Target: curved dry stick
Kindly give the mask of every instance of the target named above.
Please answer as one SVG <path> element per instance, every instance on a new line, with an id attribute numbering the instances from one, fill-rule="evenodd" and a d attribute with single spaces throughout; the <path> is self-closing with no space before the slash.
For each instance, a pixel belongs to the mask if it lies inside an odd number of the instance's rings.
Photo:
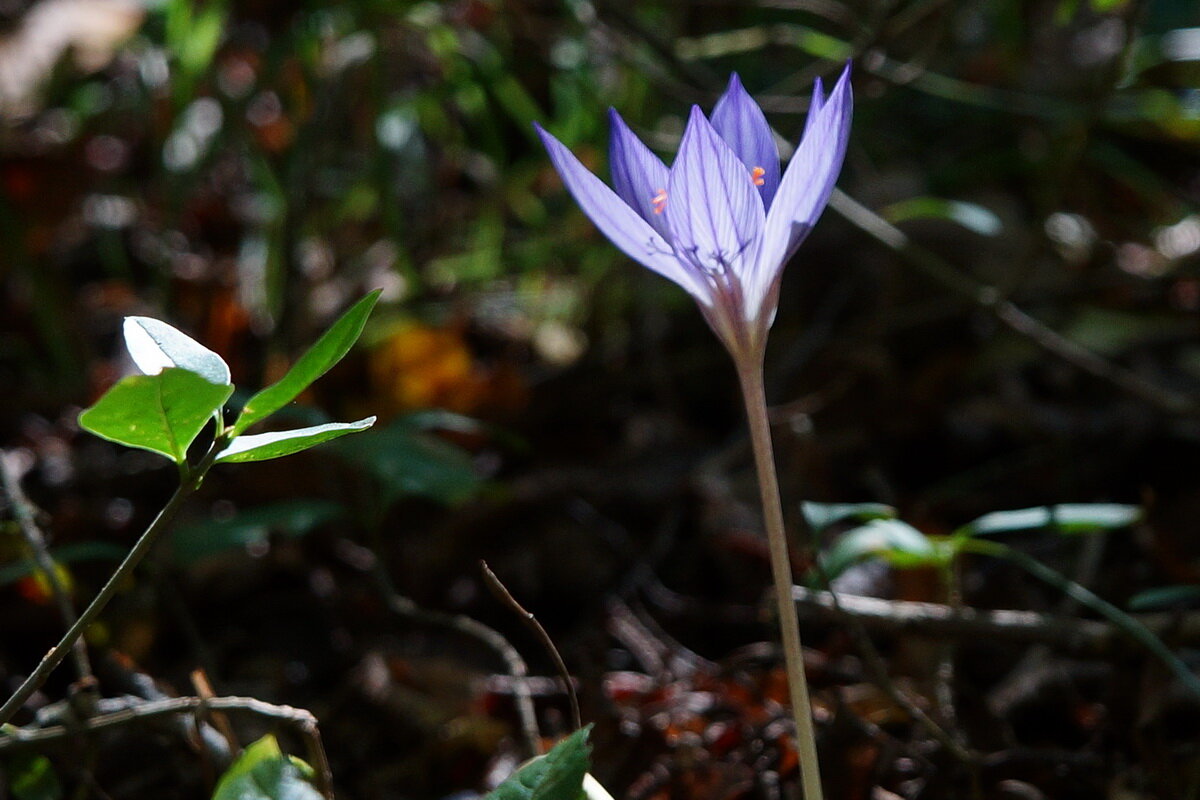
<path id="1" fill-rule="evenodd" d="M 532 694 L 526 680 L 529 674 L 527 665 L 515 648 L 501 634 L 490 627 L 468 616 L 420 608 L 415 601 L 396 592 L 380 561 L 376 556 L 373 571 L 380 590 L 391 610 L 395 613 L 421 622 L 455 630 L 485 644 L 500 657 L 507 667 L 509 675 L 513 678 L 513 691 L 517 714 L 521 721 L 522 733 L 531 757 L 543 754 L 540 731 L 538 726 Z"/>
<path id="2" fill-rule="evenodd" d="M 548 633 L 532 613 L 525 609 L 498 578 L 485 561 L 481 560 L 480 564 L 482 573 L 489 588 L 499 599 L 515 611 L 531 629 L 541 642 L 552 658 L 568 695 L 571 710 L 573 726 L 577 730 L 582 727 L 582 721 L 579 700 L 569 671 L 559 651 Z"/>
<path id="3" fill-rule="evenodd" d="M 331 772 L 315 716 L 307 710 L 288 706 L 271 704 L 254 698 L 231 696 L 210 698 L 186 697 L 140 703 L 119 711 L 99 715 L 68 725 L 60 725 L 34 730 L 9 727 L 0 738 L 0 753 L 27 748 L 36 748 L 83 733 L 89 733 L 180 713 L 208 710 L 246 713 L 287 723 L 294 727 L 304 740 L 315 774 L 315 784 L 326 798 L 333 798 Z"/>

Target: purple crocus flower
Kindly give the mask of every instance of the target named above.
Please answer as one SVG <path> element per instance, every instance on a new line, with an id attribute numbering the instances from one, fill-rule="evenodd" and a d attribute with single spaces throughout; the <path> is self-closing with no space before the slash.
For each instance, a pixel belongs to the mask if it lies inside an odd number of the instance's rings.
<path id="1" fill-rule="evenodd" d="M 534 124 L 565 186 L 602 233 L 631 258 L 681 286 L 697 300 L 708 322 L 736 359 L 761 359 L 768 330 L 775 316 L 783 267 L 814 225 L 826 205 L 843 162 L 850 125 L 852 101 L 848 65 L 827 99 L 820 79 L 816 82 L 803 137 L 782 177 L 778 150 L 763 112 L 734 74 L 708 120 L 698 106 L 693 106 L 674 164 L 669 168 L 640 141 L 614 109 L 610 111 L 612 130 L 610 149 L 612 189 L 591 173 L 567 148 L 538 125 Z"/>

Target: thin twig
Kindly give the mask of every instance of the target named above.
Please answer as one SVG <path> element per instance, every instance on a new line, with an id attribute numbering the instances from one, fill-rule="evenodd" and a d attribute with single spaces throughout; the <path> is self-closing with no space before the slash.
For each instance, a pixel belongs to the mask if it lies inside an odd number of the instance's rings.
<path id="1" fill-rule="evenodd" d="M 0 479 L 24 538 L 38 568 L 45 577 L 65 625 L 69 627 L 76 622 L 77 616 L 69 594 L 61 580 L 55 563 L 49 552 L 44 535 L 36 523 L 34 507 L 21 486 L 21 471 L 17 464 L 18 456 L 11 452 L 0 452 Z M 87 687 L 94 687 L 95 681 L 85 641 L 80 637 L 71 645 L 72 656 L 81 684 Z"/>
<path id="2" fill-rule="evenodd" d="M 532 695 L 526 680 L 529 674 L 525 661 L 507 639 L 494 629 L 468 616 L 422 608 L 414 601 L 396 592 L 379 558 L 372 552 L 374 577 L 378 586 L 393 613 L 427 624 L 456 631 L 482 643 L 497 654 L 505 664 L 513 682 L 515 705 L 529 756 L 536 756 L 544 753 Z"/>
<path id="3" fill-rule="evenodd" d="M 582 721 L 579 702 L 573 679 L 552 639 L 534 615 L 523 607 L 494 573 L 485 561 L 481 560 L 480 565 L 485 582 L 496 597 L 512 609 L 534 633 L 550 655 L 561 678 L 568 696 L 571 710 L 573 727 L 577 730 L 582 727 Z"/>
<path id="4" fill-rule="evenodd" d="M 27 748 L 38 748 L 83 733 L 90 733 L 165 716 L 207 709 L 224 712 L 246 713 L 291 724 L 305 741 L 309 759 L 315 771 L 315 783 L 325 797 L 332 798 L 332 781 L 330 769 L 315 716 L 307 710 L 288 706 L 271 704 L 254 698 L 230 696 L 209 698 L 193 697 L 173 698 L 136 704 L 126 709 L 84 719 L 70 725 L 59 725 L 38 729 L 14 728 L 10 726 L 0 737 L 0 753 Z"/>
<path id="5" fill-rule="evenodd" d="M 979 610 L 967 606 L 957 609 L 938 603 L 894 600 L 838 593 L 836 598 L 844 613 L 871 630 L 893 634 L 1017 644 L 1044 644 L 1060 650 L 1094 656 L 1110 654 L 1127 635 L 1123 629 L 1102 621 L 1070 618 L 1020 610 Z M 1200 642 L 1200 614 L 1182 615 L 1166 612 L 1129 616 L 1155 635 L 1170 634 L 1182 641 Z M 837 621 L 833 596 L 828 592 L 793 586 L 793 597 L 802 616 Z"/>
<path id="6" fill-rule="evenodd" d="M 862 657 L 874 683 L 941 745 L 967 767 L 971 775 L 973 783 L 977 783 L 977 756 L 900 690 L 890 676 L 886 662 L 870 638 L 862 619 L 848 610 L 850 600 L 859 599 L 837 593 L 831 590 L 814 594 L 819 594 L 825 607 L 831 612 L 834 619 L 849 633 Z M 815 568 L 822 583 L 827 587 L 831 587 L 830 578 L 820 559 L 814 559 Z M 794 601 L 798 592 L 803 593 L 808 592 L 802 587 L 792 585 L 792 596 Z M 815 534 L 809 529 L 816 547 Z"/>
<path id="7" fill-rule="evenodd" d="M 206 454 L 196 467 L 188 471 L 184 479 L 166 504 L 143 533 L 96 596 L 56 645 L 49 650 L 35 669 L 0 709 L 0 726 L 8 722 L 62 661 L 71 647 L 97 618 L 154 544 L 188 497 L 198 489 L 206 473 L 215 462 L 218 455 L 228 442 L 227 436 L 223 434 L 215 439 Z"/>
<path id="8" fill-rule="evenodd" d="M 236 735 L 227 717 L 223 714 L 212 714 L 210 720 L 217 732 L 223 737 L 231 752 L 236 752 L 241 749 Z M 200 667 L 191 672 L 190 679 L 197 696 L 205 700 L 213 699 L 216 695 L 208 678 L 206 671 Z"/>

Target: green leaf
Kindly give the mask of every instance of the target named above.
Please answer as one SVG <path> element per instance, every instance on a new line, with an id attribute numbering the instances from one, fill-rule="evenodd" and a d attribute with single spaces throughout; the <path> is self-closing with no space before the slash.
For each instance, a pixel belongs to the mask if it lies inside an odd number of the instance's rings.
<path id="1" fill-rule="evenodd" d="M 187 449 L 211 417 L 223 404 L 232 392 L 232 386 L 213 384 L 195 372 L 177 367 L 170 367 L 155 375 L 133 376 L 124 379 L 114 386 L 94 405 L 80 414 L 79 421 L 81 427 L 103 438 L 128 446 L 156 452 L 180 464 L 185 462 Z"/>
<path id="2" fill-rule="evenodd" d="M 831 578 L 836 577 L 857 562 L 870 558 L 882 558 L 892 565 L 901 569 L 942 565 L 946 550 L 936 546 L 930 538 L 903 521 L 894 519 L 872 519 L 864 525 L 848 531 L 840 537 L 823 557 L 824 568 Z"/>
<path id="3" fill-rule="evenodd" d="M 230 369 L 224 360 L 218 355 L 168 324 L 152 318 L 132 316 L 125 318 L 123 329 L 126 346 L 133 361 L 143 373 L 153 375 L 168 367 L 178 367 L 196 373 L 211 383 L 221 385 L 231 385 Z"/>
<path id="4" fill-rule="evenodd" d="M 561 741 L 544 756 L 531 760 L 486 796 L 485 800 L 581 800 L 583 793 L 583 782 L 589 766 L 590 745 L 586 742 L 592 725 L 588 725 Z"/>
<path id="5" fill-rule="evenodd" d="M 1077 307 L 1077 311 L 1072 320 L 1062 329 L 1063 336 L 1104 356 L 1117 357 L 1125 355 L 1138 348 L 1179 340 L 1192 341 L 1192 320 L 1185 315 L 1170 313 L 1138 312 L 1099 308 Z"/>
<path id="6" fill-rule="evenodd" d="M 216 459 L 216 463 L 236 463 L 267 460 L 289 455 L 348 434 L 369 428 L 377 421 L 375 416 L 348 423 L 330 423 L 297 429 L 239 436 L 232 440 Z"/>
<path id="7" fill-rule="evenodd" d="M 880 210 L 879 214 L 890 222 L 895 223 L 921 219 L 943 219 L 954 222 L 964 228 L 980 235 L 992 237 L 1000 235 L 1003 231 L 1003 224 L 996 214 L 985 207 L 969 202 L 924 196 L 910 198 L 890 205 Z"/>
<path id="8" fill-rule="evenodd" d="M 421 418 L 414 415 L 396 420 L 385 427 L 334 447 L 340 457 L 373 476 L 381 486 L 384 506 L 406 496 L 423 496 L 447 505 L 454 505 L 469 500 L 478 492 L 483 483 L 468 452 L 421 429 Z"/>
<path id="9" fill-rule="evenodd" d="M 322 524 L 343 514 L 345 510 L 341 504 L 324 500 L 291 500 L 261 506 L 238 512 L 229 519 L 200 522 L 175 528 L 172 537 L 172 549 L 174 557 L 179 563 L 188 564 L 221 551 L 264 543 L 273 531 L 288 537 L 300 537 Z"/>
<path id="10" fill-rule="evenodd" d="M 128 549 L 105 542 L 79 542 L 52 549 L 49 554 L 55 563 L 63 564 L 80 561 L 97 560 L 120 561 L 126 554 Z M 37 572 L 38 567 L 32 558 L 25 558 L 18 561 L 0 566 L 0 586 L 8 585 Z"/>
<path id="11" fill-rule="evenodd" d="M 1200 585 L 1192 584 L 1186 584 L 1152 588 L 1141 592 L 1130 598 L 1127 604 L 1129 609 L 1136 612 L 1163 611 L 1185 606 L 1190 607 L 1200 603 Z"/>
<path id="12" fill-rule="evenodd" d="M 815 531 L 821 531 L 835 524 L 848 520 L 864 522 L 876 519 L 893 519 L 897 517 L 896 508 L 880 503 L 820 503 L 807 501 L 802 504 L 802 511 L 809 526 Z"/>
<path id="13" fill-rule="evenodd" d="M 51 761 L 44 756 L 28 754 L 20 754 L 9 760 L 5 771 L 9 777 L 9 787 L 14 800 L 59 800 L 64 796 L 62 787 L 54 771 Z"/>
<path id="14" fill-rule="evenodd" d="M 1101 532 L 1128 527 L 1141 519 L 1142 511 L 1139 506 L 1116 504 L 1064 504 L 989 513 L 962 527 L 958 532 L 966 535 L 985 536 L 1019 531 L 1049 528 L 1061 533 L 1074 534 Z"/>
<path id="15" fill-rule="evenodd" d="M 248 746 L 223 775 L 214 792 L 211 800 L 323 800 L 322 796 L 306 778 L 306 774 L 312 771 L 300 760 L 283 754 L 274 736 L 267 735 Z"/>
<path id="16" fill-rule="evenodd" d="M 282 379 L 254 395 L 246 404 L 233 427 L 233 435 L 237 435 L 286 405 L 343 358 L 362 333 L 363 328 L 382 290 L 375 290 L 360 300 L 332 325 L 310 349 L 302 355 Z"/>

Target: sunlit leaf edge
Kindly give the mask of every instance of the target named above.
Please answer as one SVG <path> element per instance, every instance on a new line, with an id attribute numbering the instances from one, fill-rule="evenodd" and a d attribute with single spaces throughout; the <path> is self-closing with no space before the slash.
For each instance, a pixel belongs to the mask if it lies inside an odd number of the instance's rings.
<path id="1" fill-rule="evenodd" d="M 279 381 L 259 391 L 248 400 L 232 429 L 235 436 L 284 407 L 343 358 L 359 338 L 382 290 L 377 289 L 364 296 L 349 309 L 299 358 Z"/>
<path id="2" fill-rule="evenodd" d="M 354 422 L 344 423 L 336 422 L 296 429 L 238 436 L 217 456 L 216 463 L 240 463 L 273 459 L 293 454 L 348 434 L 368 429 L 375 423 L 377 417 L 371 416 Z"/>

